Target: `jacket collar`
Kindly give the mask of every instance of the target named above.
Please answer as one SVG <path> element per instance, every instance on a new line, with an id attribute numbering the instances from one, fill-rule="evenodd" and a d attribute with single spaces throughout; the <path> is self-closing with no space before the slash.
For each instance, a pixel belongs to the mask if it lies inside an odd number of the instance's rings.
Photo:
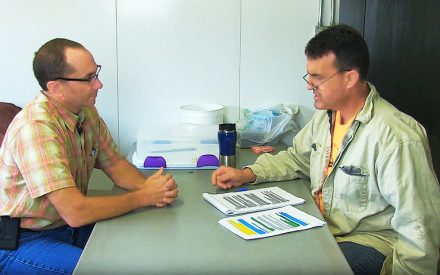
<path id="1" fill-rule="evenodd" d="M 379 99 L 379 94 L 376 89 L 374 85 L 368 82 L 367 83 L 368 85 L 370 90 L 363 107 L 356 117 L 356 121 L 357 120 L 365 124 L 366 124 L 371 120 L 373 115 L 374 102 L 378 97 Z"/>
<path id="2" fill-rule="evenodd" d="M 376 89 L 374 85 L 369 82 L 367 82 L 367 83 L 369 87 L 369 93 L 364 103 L 364 105 L 360 112 L 358 114 L 355 119 L 356 120 L 362 123 L 367 124 L 371 119 L 374 106 L 374 102 L 379 96 L 379 94 Z M 329 118 L 329 122 L 331 126 L 332 124 L 333 114 L 333 110 L 327 110 L 327 114 Z"/>

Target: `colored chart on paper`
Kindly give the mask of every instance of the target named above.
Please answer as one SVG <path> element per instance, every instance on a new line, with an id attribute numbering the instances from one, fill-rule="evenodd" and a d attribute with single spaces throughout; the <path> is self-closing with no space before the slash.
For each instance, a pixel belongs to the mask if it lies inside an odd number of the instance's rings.
<path id="1" fill-rule="evenodd" d="M 245 239 L 255 239 L 273 236 L 290 232 L 304 230 L 324 225 L 324 222 L 290 205 L 281 208 L 254 213 L 245 215 L 222 219 L 219 223 L 234 233 Z"/>

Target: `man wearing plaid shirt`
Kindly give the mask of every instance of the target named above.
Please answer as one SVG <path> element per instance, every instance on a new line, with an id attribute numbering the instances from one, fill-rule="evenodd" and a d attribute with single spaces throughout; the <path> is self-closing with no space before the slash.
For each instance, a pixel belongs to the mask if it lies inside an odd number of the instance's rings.
<path id="1" fill-rule="evenodd" d="M 101 66 L 96 64 L 90 52 L 79 43 L 65 39 L 58 38 L 45 43 L 35 54 L 33 65 L 34 73 L 42 89 L 41 93 L 15 117 L 8 129 L 0 149 L 0 215 L 21 219 L 20 226 L 19 245 L 16 250 L 0 250 L 0 273 L 4 274 L 71 274 L 74 269 L 95 222 L 121 215 L 139 208 L 150 206 L 163 207 L 173 202 L 178 194 L 177 184 L 170 174 L 163 175 L 163 168 L 147 178 L 121 156 L 113 140 L 107 127 L 94 106 L 98 90 L 104 87 L 98 77 Z M 117 186 L 130 191 L 116 196 L 86 197 L 88 182 L 94 168 L 102 169 Z"/>

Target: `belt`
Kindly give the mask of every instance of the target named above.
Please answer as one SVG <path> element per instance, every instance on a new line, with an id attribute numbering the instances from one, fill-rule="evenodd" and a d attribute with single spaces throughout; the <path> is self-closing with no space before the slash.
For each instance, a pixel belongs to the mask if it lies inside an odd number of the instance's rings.
<path id="1" fill-rule="evenodd" d="M 41 232 L 54 230 L 61 229 L 65 227 L 69 227 L 66 225 L 56 228 L 42 229 L 37 229 L 21 228 L 20 226 L 20 231 L 23 232 L 32 232 L 37 233 Z"/>
<path id="2" fill-rule="evenodd" d="M 27 232 L 38 233 L 44 230 L 34 230 L 26 228 L 20 228 L 20 232 Z"/>

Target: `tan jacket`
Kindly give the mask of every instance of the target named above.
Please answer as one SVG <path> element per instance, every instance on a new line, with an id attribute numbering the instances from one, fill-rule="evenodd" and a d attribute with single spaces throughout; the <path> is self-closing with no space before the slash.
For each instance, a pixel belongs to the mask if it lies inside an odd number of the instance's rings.
<path id="1" fill-rule="evenodd" d="M 350 241 L 375 248 L 387 257 L 382 269 L 382 274 L 435 274 L 439 255 L 440 235 L 440 193 L 439 184 L 433 169 L 431 155 L 425 129 L 414 119 L 398 110 L 380 96 L 373 85 L 370 84 L 370 91 L 363 108 L 354 121 L 344 139 L 332 171 L 326 179 L 324 175 L 330 154 L 331 138 L 330 130 L 332 113 L 325 111 L 316 111 L 312 119 L 297 135 L 293 141 L 293 146 L 275 156 L 268 154 L 260 156 L 254 164 L 249 166 L 257 176 L 256 182 L 289 180 L 298 177 L 310 180 L 310 190 L 313 196 L 322 186 L 323 193 L 324 209 L 323 215 L 337 241 Z"/>

